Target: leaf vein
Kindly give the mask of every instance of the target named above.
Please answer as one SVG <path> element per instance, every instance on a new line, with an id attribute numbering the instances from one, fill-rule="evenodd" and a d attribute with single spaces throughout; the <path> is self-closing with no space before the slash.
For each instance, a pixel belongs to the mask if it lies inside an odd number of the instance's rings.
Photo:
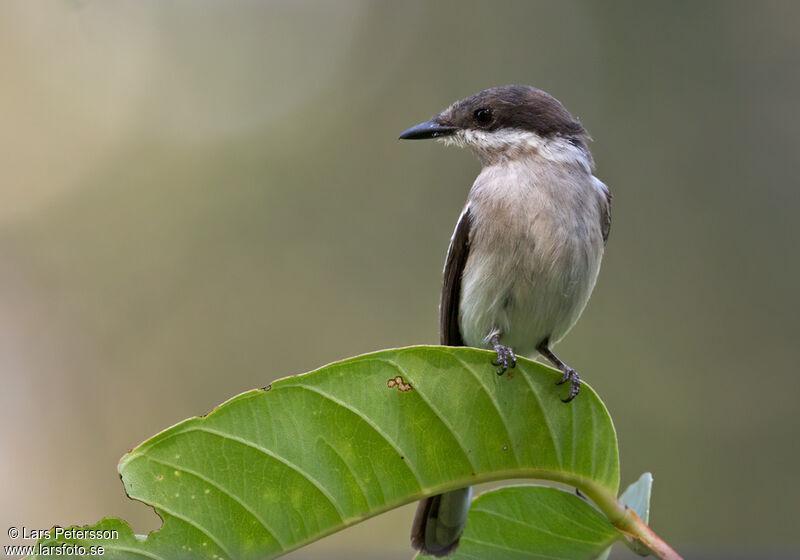
<path id="1" fill-rule="evenodd" d="M 459 433 L 444 416 L 419 389 L 415 386 L 415 390 L 417 394 L 439 420 L 448 430 L 450 435 L 457 444 L 473 471 L 478 470 L 467 449 L 457 434 Z M 383 360 L 379 360 L 395 369 L 398 373 L 403 374 L 411 380 L 413 385 L 413 381 L 407 372 L 394 363 Z"/>
<path id="2" fill-rule="evenodd" d="M 364 483 L 353 469 L 339 452 L 334 445 L 332 445 L 325 437 L 321 437 L 322 440 L 340 460 L 345 466 L 351 474 L 356 482 L 368 507 L 372 508 Z"/>
<path id="3" fill-rule="evenodd" d="M 269 527 L 266 523 L 245 501 L 223 486 L 210 478 L 192 469 L 173 464 L 169 462 L 158 459 L 148 456 L 150 460 L 186 473 L 194 476 L 213 486 L 229 497 L 237 503 L 248 513 L 262 525 L 262 526 L 279 545 L 283 551 L 286 547 L 277 536 L 274 530 Z"/>
<path id="4" fill-rule="evenodd" d="M 528 376 L 528 371 L 522 372 L 522 376 L 525 380 L 539 407 L 548 433 L 551 439 L 556 456 L 559 468 L 563 469 L 563 461 L 561 449 L 556 440 L 555 433 L 550 424 L 547 413 L 545 410 L 541 399 Z"/>
<path id="5" fill-rule="evenodd" d="M 591 532 L 596 533 L 599 531 L 598 527 L 589 525 L 585 523 L 579 522 L 574 517 L 566 514 L 559 510 L 554 508 L 546 503 L 545 501 L 538 501 L 539 505 L 551 511 L 557 515 Z M 592 519 L 586 517 L 586 513 L 576 509 L 573 509 L 573 513 L 580 515 L 585 519 Z"/>
<path id="6" fill-rule="evenodd" d="M 226 547 L 219 538 L 215 537 L 209 530 L 205 528 L 195 521 L 190 518 L 180 514 L 164 505 L 153 500 L 148 500 L 148 503 L 154 507 L 195 528 L 214 542 L 226 555 L 230 559 L 234 558 L 233 554 Z"/>
<path id="7" fill-rule="evenodd" d="M 321 494 L 324 495 L 335 509 L 342 520 L 344 520 L 346 516 L 342 508 L 326 488 L 315 478 L 299 466 L 286 458 L 250 440 L 201 426 L 188 428 L 186 431 L 199 431 L 215 435 L 224 439 L 237 442 L 261 452 L 266 455 L 275 459 L 282 463 L 302 476 L 309 482 L 318 489 Z"/>
<path id="8" fill-rule="evenodd" d="M 508 421 L 503 414 L 500 406 L 492 392 L 487 388 L 483 381 L 481 376 L 460 357 L 453 355 L 460 364 L 473 375 L 486 394 L 496 411 L 505 429 L 518 467 L 521 465 L 517 447 L 514 443 Z"/>
<path id="9" fill-rule="evenodd" d="M 462 541 L 468 541 L 489 547 L 523 554 L 530 558 L 532 551 L 512 547 L 499 543 L 488 542 L 464 535 L 462 537 Z M 547 555 L 537 552 L 533 552 L 536 556 L 536 557 L 554 560 L 572 560 L 568 557 Z"/>
<path id="10" fill-rule="evenodd" d="M 554 532 L 539 526 L 528 523 L 522 521 L 500 513 L 480 508 L 472 508 L 471 511 L 483 513 L 492 516 L 526 527 L 534 531 L 546 534 L 551 535 L 557 538 L 592 545 L 602 544 L 605 539 L 600 541 L 580 539 L 559 533 Z M 585 528 L 586 526 L 576 523 L 574 524 Z M 592 533 L 595 534 L 595 528 L 593 528 Z"/>
<path id="11" fill-rule="evenodd" d="M 370 426 L 399 454 L 407 458 L 407 453 L 402 450 L 397 443 L 392 440 L 375 422 L 360 410 L 319 388 L 305 385 L 293 385 L 292 387 L 313 392 L 318 394 L 324 398 L 354 413 Z M 415 478 L 420 489 L 424 489 L 425 487 L 420 476 L 409 460 L 404 461 L 404 463 Z"/>

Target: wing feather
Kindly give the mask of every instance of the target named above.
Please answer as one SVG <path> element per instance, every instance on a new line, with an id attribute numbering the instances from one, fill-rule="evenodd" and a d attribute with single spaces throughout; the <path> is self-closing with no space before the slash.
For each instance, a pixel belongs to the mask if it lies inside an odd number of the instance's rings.
<path id="1" fill-rule="evenodd" d="M 609 236 L 611 225 L 611 213 L 612 195 L 609 188 L 601 181 L 595 177 L 593 177 L 595 186 L 602 195 L 600 206 L 601 214 L 601 221 L 600 225 L 604 243 L 606 243 Z"/>
<path id="2" fill-rule="evenodd" d="M 468 204 L 464 209 L 458 221 L 450 243 L 445 264 L 442 290 L 440 304 L 440 341 L 441 345 L 458 346 L 464 345 L 459 326 L 459 309 L 463 271 L 469 254 L 469 241 L 471 225 L 471 218 Z"/>

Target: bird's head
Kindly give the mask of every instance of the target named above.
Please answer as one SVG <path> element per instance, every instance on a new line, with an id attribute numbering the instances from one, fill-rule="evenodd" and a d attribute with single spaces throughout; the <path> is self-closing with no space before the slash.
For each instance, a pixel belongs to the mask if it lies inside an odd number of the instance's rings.
<path id="1" fill-rule="evenodd" d="M 584 128 L 564 107 L 560 102 L 546 92 L 530 86 L 511 85 L 488 89 L 465 99 L 456 102 L 436 116 L 407 130 L 400 135 L 399 139 L 417 139 L 436 138 L 450 144 L 470 147 L 485 164 L 504 159 L 512 159 L 532 153 L 539 153 L 550 159 L 582 154 L 591 165 L 591 157 L 586 145 L 588 135 Z"/>

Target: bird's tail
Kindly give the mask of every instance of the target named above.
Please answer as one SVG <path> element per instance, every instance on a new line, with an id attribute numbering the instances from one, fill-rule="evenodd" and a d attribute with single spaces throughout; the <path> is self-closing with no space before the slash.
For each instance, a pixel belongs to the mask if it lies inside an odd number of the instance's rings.
<path id="1" fill-rule="evenodd" d="M 467 520 L 467 516 L 472 498 L 472 487 L 468 487 L 433 496 L 420 501 L 412 527 L 411 538 L 412 546 L 421 553 L 439 557 L 443 557 L 450 554 L 457 548 Z"/>

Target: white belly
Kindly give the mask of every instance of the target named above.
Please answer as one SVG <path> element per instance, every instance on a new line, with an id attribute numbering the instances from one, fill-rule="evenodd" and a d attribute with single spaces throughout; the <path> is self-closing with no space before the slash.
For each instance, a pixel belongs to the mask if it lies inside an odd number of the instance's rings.
<path id="1" fill-rule="evenodd" d="M 564 336 L 578 319 L 590 296 L 598 274 L 604 246 L 601 229 L 600 196 L 590 174 L 584 170 L 562 166 L 542 166 L 540 161 L 483 168 L 470 194 L 472 224 L 469 256 L 463 273 L 459 323 L 465 343 L 471 346 L 488 346 L 487 338 L 498 331 L 501 342 L 523 355 L 536 357 L 538 345 L 547 338 L 552 345 Z"/>

